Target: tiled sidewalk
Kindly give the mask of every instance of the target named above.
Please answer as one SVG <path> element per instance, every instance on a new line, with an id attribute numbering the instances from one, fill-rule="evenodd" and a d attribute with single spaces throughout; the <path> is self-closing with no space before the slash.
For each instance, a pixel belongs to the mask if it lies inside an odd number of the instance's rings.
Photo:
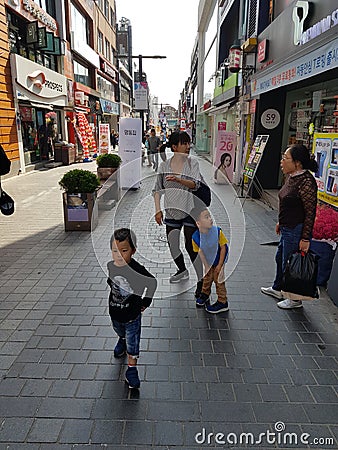
<path id="1" fill-rule="evenodd" d="M 337 448 L 337 442 L 322 441 L 317 446 L 300 443 L 301 433 L 309 433 L 308 443 L 317 438 L 332 439 L 337 432 L 337 308 L 326 298 L 305 305 L 302 311 L 282 311 L 277 308 L 274 300 L 260 293 L 260 286 L 270 284 L 274 274 L 274 247 L 259 244 L 274 241 L 273 228 L 275 213 L 250 200 L 245 201 L 245 221 L 230 186 L 212 186 L 215 192 L 211 211 L 231 240 L 231 258 L 227 266 L 230 312 L 214 316 L 194 306 L 192 284 L 172 286 L 167 281 L 174 269 L 163 240 L 164 231 L 151 220 L 153 212 L 151 192 L 153 182 L 151 169 L 145 168 L 141 190 L 128 192 L 116 209 L 102 213 L 99 225 L 94 233 L 81 232 L 65 233 L 63 229 L 61 197 L 57 182 L 68 166 L 46 171 L 36 172 L 6 181 L 2 185 L 17 201 L 17 213 L 0 221 L 0 310 L 0 449 L 100 449 L 104 447 L 112 450 L 230 448 Z M 142 382 L 140 392 L 129 391 L 124 382 L 125 360 L 115 360 L 111 353 L 116 339 L 107 314 L 107 296 L 105 267 L 109 253 L 107 246 L 112 227 L 131 225 L 139 238 L 139 258 L 159 277 L 159 289 L 152 306 L 144 313 L 139 371 Z M 268 442 L 264 435 L 260 444 L 251 443 L 249 433 L 256 439 L 262 433 L 275 432 L 275 422 L 283 422 L 298 444 L 287 445 L 283 442 L 284 432 L 279 433 L 279 443 Z M 202 171 L 210 184 L 210 165 L 201 160 Z M 95 170 L 95 163 L 78 166 Z M 283 423 L 276 426 L 282 431 Z"/>

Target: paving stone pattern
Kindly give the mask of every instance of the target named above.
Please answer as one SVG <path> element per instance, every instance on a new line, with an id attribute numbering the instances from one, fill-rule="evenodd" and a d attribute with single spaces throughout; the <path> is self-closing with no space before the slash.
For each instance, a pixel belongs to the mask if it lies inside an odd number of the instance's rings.
<path id="1" fill-rule="evenodd" d="M 299 442 L 295 444 L 238 441 L 241 433 L 251 433 L 257 439 L 260 433 L 275 432 L 275 423 L 299 437 L 304 433 L 310 434 L 309 443 L 315 438 L 332 439 L 337 438 L 337 309 L 326 295 L 313 303 L 307 302 L 302 310 L 284 311 L 277 309 L 275 300 L 260 294 L 260 286 L 270 284 L 274 275 L 274 256 L 276 247 L 262 244 L 275 241 L 273 230 L 276 212 L 255 201 L 246 200 L 243 214 L 231 186 L 213 186 L 214 193 L 211 211 L 231 241 L 231 258 L 226 272 L 230 311 L 213 316 L 194 306 L 192 281 L 183 286 L 169 284 L 168 277 L 174 270 L 164 239 L 164 230 L 150 220 L 153 213 L 151 194 L 153 181 L 151 168 L 143 168 L 144 179 L 140 190 L 126 192 L 121 202 L 114 210 L 102 212 L 96 232 L 64 232 L 61 197 L 57 182 L 70 167 L 60 167 L 19 176 L 3 182 L 3 188 L 16 199 L 16 214 L 0 218 L 0 325 L 0 449 L 108 449 L 112 450 L 230 448 L 337 448 L 337 441 L 314 446 Z M 151 307 L 144 312 L 139 371 L 142 383 L 139 391 L 128 390 L 124 381 L 126 359 L 115 360 L 112 353 L 116 340 L 107 311 L 106 263 L 109 256 L 108 244 L 112 228 L 132 224 L 139 239 L 138 258 L 160 279 L 158 292 Z M 203 160 L 199 163 L 206 179 L 211 184 L 211 166 Z M 221 445 L 215 439 L 217 432 L 233 439 Z M 95 163 L 76 165 L 95 170 Z"/>

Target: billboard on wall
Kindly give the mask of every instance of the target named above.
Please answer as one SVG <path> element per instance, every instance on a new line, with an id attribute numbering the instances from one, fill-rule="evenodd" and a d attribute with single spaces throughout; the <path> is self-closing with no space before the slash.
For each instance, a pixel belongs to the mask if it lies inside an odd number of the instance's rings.
<path id="1" fill-rule="evenodd" d="M 315 133 L 313 143 L 313 152 L 318 165 L 318 171 L 314 174 L 318 187 L 318 199 L 331 205 L 338 207 L 338 133 Z"/>

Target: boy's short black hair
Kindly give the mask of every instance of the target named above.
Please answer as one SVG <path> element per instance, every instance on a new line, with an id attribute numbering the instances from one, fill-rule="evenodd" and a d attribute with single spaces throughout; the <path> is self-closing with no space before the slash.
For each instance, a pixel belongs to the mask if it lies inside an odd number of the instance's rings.
<path id="1" fill-rule="evenodd" d="M 134 232 L 128 228 L 121 228 L 116 230 L 115 230 L 111 238 L 110 243 L 110 249 L 112 249 L 112 244 L 114 240 L 121 242 L 127 240 L 132 250 L 136 250 L 136 236 Z"/>
<path id="2" fill-rule="evenodd" d="M 195 222 L 199 220 L 200 216 L 203 211 L 207 210 L 209 209 L 205 206 L 199 205 L 201 206 L 197 206 L 192 209 L 189 215 L 192 217 Z"/>

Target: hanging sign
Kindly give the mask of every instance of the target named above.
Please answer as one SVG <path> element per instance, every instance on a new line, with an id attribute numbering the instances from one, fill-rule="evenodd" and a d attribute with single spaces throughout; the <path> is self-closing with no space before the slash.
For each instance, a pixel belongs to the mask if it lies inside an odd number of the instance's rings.
<path id="1" fill-rule="evenodd" d="M 135 110 L 148 110 L 148 86 L 147 82 L 137 82 L 135 83 L 134 84 L 135 106 Z"/>
<path id="2" fill-rule="evenodd" d="M 28 44 L 37 43 L 39 38 L 38 35 L 38 23 L 39 22 L 35 21 L 27 24 L 26 33 L 26 43 Z"/>

